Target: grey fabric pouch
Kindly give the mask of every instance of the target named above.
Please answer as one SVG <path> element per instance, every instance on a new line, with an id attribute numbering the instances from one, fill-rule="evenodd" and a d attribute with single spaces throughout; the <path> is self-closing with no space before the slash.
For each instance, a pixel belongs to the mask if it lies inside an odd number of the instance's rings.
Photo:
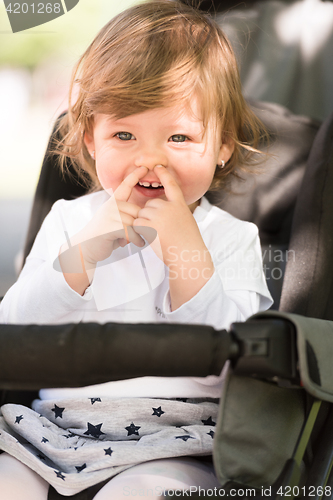
<path id="1" fill-rule="evenodd" d="M 333 372 L 332 368 L 333 352 L 333 321 L 319 319 L 306 317 L 299 315 L 273 311 L 266 311 L 263 313 L 259 313 L 248 319 L 265 319 L 272 318 L 285 319 L 293 324 L 296 332 L 300 377 L 303 385 L 307 392 L 316 398 L 324 400 L 329 402 L 333 402 Z"/>
<path id="2" fill-rule="evenodd" d="M 282 388 L 274 384 L 259 380 L 235 375 L 230 370 L 225 383 L 220 403 L 219 416 L 214 441 L 213 459 L 217 476 L 222 486 L 230 480 L 256 488 L 267 487 L 273 484 L 281 472 L 287 460 L 291 458 L 303 425 L 305 416 L 305 392 L 301 389 L 290 389 Z"/>

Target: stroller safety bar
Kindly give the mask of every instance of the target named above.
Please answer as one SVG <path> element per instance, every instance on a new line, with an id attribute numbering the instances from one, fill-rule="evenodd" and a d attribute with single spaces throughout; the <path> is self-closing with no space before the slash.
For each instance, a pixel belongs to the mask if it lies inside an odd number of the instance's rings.
<path id="1" fill-rule="evenodd" d="M 225 330 L 217 331 L 210 327 L 197 325 L 165 324 L 118 324 L 114 323 L 102 324 L 89 323 L 58 325 L 0 325 L 0 387 L 4 389 L 13 389 L 35 390 L 43 387 L 69 387 L 75 387 L 96 384 L 114 380 L 146 376 L 196 376 L 219 375 L 226 361 L 230 358 L 236 373 L 252 375 L 262 378 L 277 377 L 294 381 L 296 377 L 296 357 L 295 338 L 292 325 L 288 320 L 266 319 L 234 324 L 230 332 Z"/>

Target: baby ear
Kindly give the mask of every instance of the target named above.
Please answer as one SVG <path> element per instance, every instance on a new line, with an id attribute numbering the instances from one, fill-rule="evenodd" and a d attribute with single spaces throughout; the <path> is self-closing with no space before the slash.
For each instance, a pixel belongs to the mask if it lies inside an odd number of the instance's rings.
<path id="1" fill-rule="evenodd" d="M 221 163 L 222 159 L 226 164 L 228 161 L 231 157 L 234 151 L 235 145 L 235 144 L 233 140 L 229 138 L 225 138 L 222 144 L 221 145 L 218 157 L 219 162 Z"/>
<path id="2" fill-rule="evenodd" d="M 87 131 L 84 134 L 83 139 L 89 153 L 92 154 L 93 151 L 95 151 L 95 147 L 93 135 L 91 132 Z"/>

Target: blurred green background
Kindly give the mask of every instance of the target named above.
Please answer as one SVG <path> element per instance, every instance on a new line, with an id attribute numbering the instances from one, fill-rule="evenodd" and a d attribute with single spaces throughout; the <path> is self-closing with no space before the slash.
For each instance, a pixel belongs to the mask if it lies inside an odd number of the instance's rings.
<path id="1" fill-rule="evenodd" d="M 106 0 L 80 0 L 76 7 L 64 15 L 46 24 L 14 34 L 11 30 L 4 3 L 0 2 L 0 99 L 1 111 L 0 130 L 1 134 L 0 163 L 1 172 L 0 197 L 5 198 L 19 197 L 28 198 L 32 196 L 48 136 L 55 118 L 66 106 L 67 91 L 72 67 L 102 26 L 117 13 L 135 3 L 135 0 L 110 1 Z"/>
<path id="2" fill-rule="evenodd" d="M 33 197 L 48 138 L 56 118 L 67 106 L 67 95 L 72 68 L 102 26 L 117 13 L 138 2 L 138 0 L 81 0 L 74 8 L 64 15 L 43 25 L 13 34 L 7 15 L 4 3 L 0 2 L 0 178 L 0 294 L 1 297 L 13 283 L 20 266 L 20 253 L 25 237 Z"/>

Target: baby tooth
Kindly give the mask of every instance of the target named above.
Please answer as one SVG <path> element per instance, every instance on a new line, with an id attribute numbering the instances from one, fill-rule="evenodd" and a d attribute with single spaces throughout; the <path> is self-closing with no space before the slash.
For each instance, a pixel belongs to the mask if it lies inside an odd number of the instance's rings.
<path id="1" fill-rule="evenodd" d="M 153 182 L 155 183 L 150 184 L 152 185 L 152 187 L 156 188 L 162 185 L 158 183 Z"/>
<path id="2" fill-rule="evenodd" d="M 145 187 L 149 187 L 150 185 L 150 183 L 148 182 L 140 182 L 139 184 Z"/>

